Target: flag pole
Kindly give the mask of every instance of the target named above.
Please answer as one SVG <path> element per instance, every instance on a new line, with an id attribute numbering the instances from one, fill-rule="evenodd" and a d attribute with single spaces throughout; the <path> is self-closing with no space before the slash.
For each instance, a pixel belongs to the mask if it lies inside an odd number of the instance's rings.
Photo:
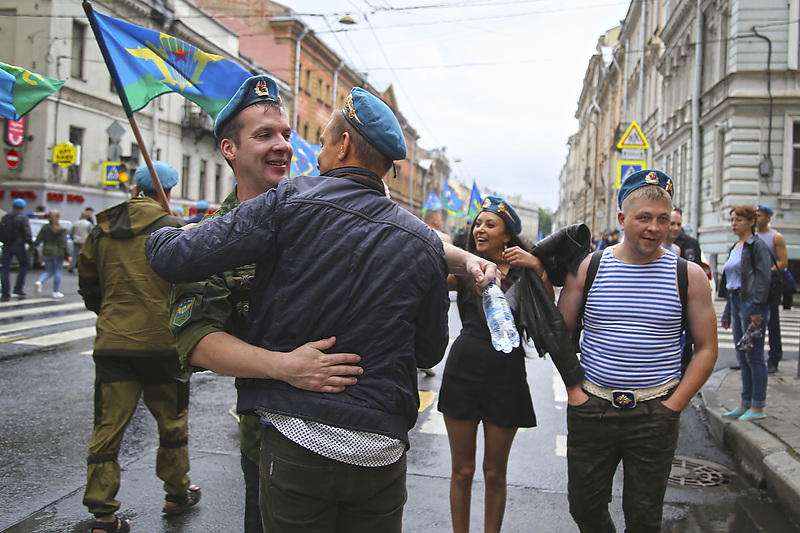
<path id="1" fill-rule="evenodd" d="M 164 190 L 158 177 L 146 146 L 142 138 L 141 133 L 126 95 L 121 83 L 115 66 L 112 61 L 102 34 L 97 27 L 97 21 L 95 17 L 90 0 L 84 0 L 82 4 L 95 36 L 117 92 L 139 147 L 153 182 L 159 202 L 168 214 L 172 213 Z M 154 130 L 154 137 L 156 133 Z"/>

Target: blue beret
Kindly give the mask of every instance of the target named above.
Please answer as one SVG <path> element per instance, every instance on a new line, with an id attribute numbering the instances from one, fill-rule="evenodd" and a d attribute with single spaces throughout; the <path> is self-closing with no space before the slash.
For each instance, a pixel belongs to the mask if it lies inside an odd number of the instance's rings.
<path id="1" fill-rule="evenodd" d="M 768 206 L 764 204 L 758 204 L 755 208 L 756 211 L 761 211 L 770 216 L 774 214 L 773 210 Z"/>
<path id="2" fill-rule="evenodd" d="M 12 203 L 14 208 L 23 208 L 27 205 L 26 204 L 25 200 L 21 198 L 15 198 Z"/>
<path id="3" fill-rule="evenodd" d="M 178 173 L 175 168 L 168 164 L 160 161 L 154 161 L 153 165 L 163 189 L 168 190 L 174 187 L 178 182 Z M 151 178 L 150 173 L 146 165 L 141 165 L 136 170 L 134 174 L 136 179 L 136 184 L 140 190 L 147 191 L 155 191 L 155 186 Z"/>
<path id="4" fill-rule="evenodd" d="M 280 104 L 279 88 L 274 80 L 265 75 L 259 75 L 248 78 L 239 88 L 235 94 L 223 108 L 215 119 L 214 128 L 214 134 L 218 139 L 223 126 L 237 115 L 243 109 L 257 102 L 270 100 Z"/>
<path id="5" fill-rule="evenodd" d="M 197 203 L 196 208 L 198 210 L 204 210 L 208 209 L 209 205 L 209 202 L 205 200 L 201 200 Z"/>
<path id="6" fill-rule="evenodd" d="M 515 234 L 519 234 L 522 230 L 521 220 L 515 211 L 503 198 L 495 196 L 488 196 L 483 200 L 481 212 L 486 211 L 495 213 L 502 218 L 508 223 Z"/>
<path id="7" fill-rule="evenodd" d="M 407 149 L 402 129 L 395 115 L 389 106 L 379 98 L 360 87 L 354 87 L 346 100 L 345 107 L 342 111 L 348 121 L 365 140 L 381 153 L 392 161 L 405 159 L 407 155 Z"/>
<path id="8" fill-rule="evenodd" d="M 673 194 L 673 183 L 670 177 L 658 170 L 654 170 L 644 169 L 631 174 L 622 184 L 618 192 L 618 205 L 621 210 L 624 199 L 635 189 L 648 185 L 656 185 L 666 190 L 671 198 Z"/>

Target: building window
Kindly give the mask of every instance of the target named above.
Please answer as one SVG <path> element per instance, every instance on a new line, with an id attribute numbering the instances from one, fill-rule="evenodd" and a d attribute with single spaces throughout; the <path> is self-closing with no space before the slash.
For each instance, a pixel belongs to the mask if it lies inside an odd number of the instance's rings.
<path id="1" fill-rule="evenodd" d="M 181 198 L 188 198 L 188 187 L 190 172 L 190 156 L 184 154 L 182 162 L 181 183 Z"/>
<path id="2" fill-rule="evenodd" d="M 305 90 L 306 94 L 310 94 L 309 90 L 311 86 L 311 73 L 312 75 L 311 69 L 307 69 L 306 71 L 306 75 Z"/>
<path id="3" fill-rule="evenodd" d="M 131 143 L 131 149 L 130 162 L 132 166 L 133 164 L 134 169 L 140 165 L 140 158 L 141 152 L 138 143 Z"/>
<path id="4" fill-rule="evenodd" d="M 203 159 L 200 160 L 199 179 L 199 183 L 198 200 L 206 198 L 206 191 L 207 165 L 207 161 Z"/>
<path id="5" fill-rule="evenodd" d="M 84 129 L 70 126 L 69 141 L 76 149 L 76 159 L 74 164 L 68 167 L 68 172 L 67 181 L 70 183 L 80 183 L 81 171 L 81 156 L 84 132 Z"/>
<path id="6" fill-rule="evenodd" d="M 215 167 L 214 190 L 214 196 L 213 198 L 215 202 L 220 203 L 222 198 L 222 164 L 216 164 Z"/>
<path id="7" fill-rule="evenodd" d="M 83 79 L 84 49 L 86 26 L 79 22 L 73 20 L 72 39 L 71 68 L 71 76 L 77 78 Z"/>
<path id="8" fill-rule="evenodd" d="M 794 121 L 792 125 L 793 130 L 792 135 L 792 184 L 791 193 L 800 193 L 800 121 Z"/>

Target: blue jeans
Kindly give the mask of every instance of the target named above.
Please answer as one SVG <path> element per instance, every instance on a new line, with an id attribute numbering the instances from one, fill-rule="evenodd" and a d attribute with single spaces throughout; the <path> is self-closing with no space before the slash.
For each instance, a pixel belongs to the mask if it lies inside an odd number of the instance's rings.
<path id="1" fill-rule="evenodd" d="M 63 259 L 52 256 L 44 256 L 45 272 L 40 277 L 38 281 L 43 284 L 52 277 L 54 280 L 54 292 L 59 292 L 60 285 L 62 277 L 63 263 Z"/>
<path id="2" fill-rule="evenodd" d="M 26 275 L 28 268 L 28 257 L 26 252 L 24 243 L 17 243 L 13 244 L 7 244 L 3 245 L 2 254 L 2 268 L 1 272 L 2 296 L 10 296 L 11 292 L 10 275 L 10 270 L 12 257 L 16 257 L 19 265 L 16 282 L 14 289 L 21 292 L 24 288 Z"/>
<path id="3" fill-rule="evenodd" d="M 741 399 L 741 407 L 763 408 L 766 404 L 767 372 L 767 366 L 764 354 L 764 335 L 770 317 L 768 306 L 764 306 L 763 320 L 760 327 L 762 334 L 761 338 L 754 339 L 753 348 L 748 352 L 735 351 L 741 370 L 742 388 Z M 731 321 L 734 343 L 738 343 L 751 323 L 750 311 L 751 303 L 742 301 L 740 295 L 729 295 L 731 306 Z"/>

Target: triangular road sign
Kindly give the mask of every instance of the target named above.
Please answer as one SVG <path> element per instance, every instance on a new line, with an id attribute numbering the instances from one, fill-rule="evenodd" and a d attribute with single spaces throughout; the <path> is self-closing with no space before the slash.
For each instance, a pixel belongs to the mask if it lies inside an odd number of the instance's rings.
<path id="1" fill-rule="evenodd" d="M 636 122 L 632 122 L 619 142 L 617 146 L 620 149 L 645 149 L 649 148 L 649 144 L 638 125 Z"/>

